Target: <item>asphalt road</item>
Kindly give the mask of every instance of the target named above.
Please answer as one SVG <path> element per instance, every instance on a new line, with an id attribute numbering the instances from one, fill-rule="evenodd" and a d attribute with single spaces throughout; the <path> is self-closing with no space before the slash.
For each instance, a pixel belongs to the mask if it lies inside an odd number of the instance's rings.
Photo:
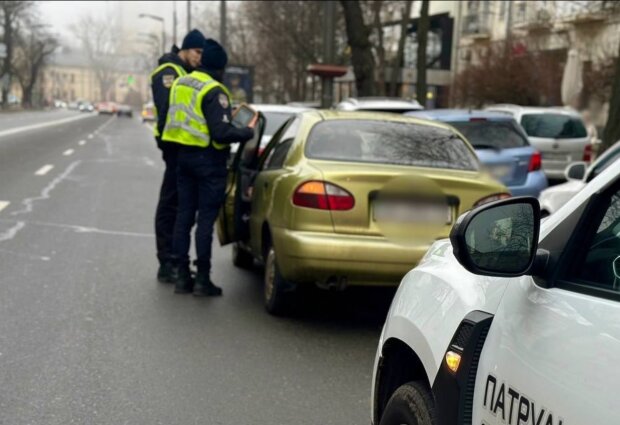
<path id="1" fill-rule="evenodd" d="M 224 288 L 224 298 L 201 299 L 173 294 L 170 286 L 157 283 L 153 215 L 163 167 L 148 129 L 136 119 L 91 116 L 62 124 L 2 135 L 3 130 L 80 115 L 67 112 L 26 117 L 13 113 L 13 119 L 0 115 L 0 358 L 0 425 L 137 424 L 187 425 L 192 424 L 368 424 L 372 366 L 377 340 L 393 291 L 353 290 L 339 294 L 313 293 L 291 318 L 275 318 L 265 314 L 261 300 L 261 270 L 245 271 L 232 267 L 229 247 L 215 248 L 213 279 Z"/>

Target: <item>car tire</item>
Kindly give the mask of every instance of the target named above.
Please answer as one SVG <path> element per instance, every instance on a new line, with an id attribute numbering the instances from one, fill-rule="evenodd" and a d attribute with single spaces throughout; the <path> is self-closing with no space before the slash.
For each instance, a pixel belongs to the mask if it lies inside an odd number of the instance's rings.
<path id="1" fill-rule="evenodd" d="M 267 311 L 270 315 L 280 316 L 287 313 L 291 303 L 292 292 L 289 288 L 291 284 L 282 277 L 277 264 L 276 254 L 274 248 L 270 246 L 265 261 L 264 286 L 263 294 L 264 296 L 264 304 Z"/>
<path id="2" fill-rule="evenodd" d="M 233 265 L 239 268 L 246 269 L 250 269 L 253 265 L 254 261 L 252 254 L 247 251 L 241 247 L 240 243 L 237 242 L 233 244 L 232 253 L 232 259 Z"/>
<path id="3" fill-rule="evenodd" d="M 398 388 L 390 398 L 380 421 L 380 425 L 436 425 L 436 419 L 433 395 L 426 384 L 420 381 L 405 384 Z"/>

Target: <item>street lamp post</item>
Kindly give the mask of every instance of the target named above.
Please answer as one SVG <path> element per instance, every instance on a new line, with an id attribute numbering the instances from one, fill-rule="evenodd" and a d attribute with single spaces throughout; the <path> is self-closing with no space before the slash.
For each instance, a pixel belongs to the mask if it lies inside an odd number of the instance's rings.
<path id="1" fill-rule="evenodd" d="M 162 26 L 162 51 L 165 55 L 166 49 L 165 28 L 165 21 L 163 17 L 155 15 L 145 13 L 141 13 L 140 15 L 139 13 L 139 18 L 148 18 L 161 22 Z"/>

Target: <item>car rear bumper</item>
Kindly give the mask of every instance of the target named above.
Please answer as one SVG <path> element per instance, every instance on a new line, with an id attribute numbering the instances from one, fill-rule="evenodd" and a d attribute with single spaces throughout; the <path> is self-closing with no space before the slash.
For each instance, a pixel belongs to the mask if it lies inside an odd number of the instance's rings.
<path id="1" fill-rule="evenodd" d="M 272 228 L 272 237 L 278 260 L 278 266 L 284 278 L 291 281 L 301 283 L 323 283 L 337 281 L 342 285 L 376 286 L 397 286 L 404 275 L 416 266 L 428 249 L 429 244 L 409 246 L 400 245 L 378 236 L 367 236 L 297 231 L 281 228 Z"/>
<path id="2" fill-rule="evenodd" d="M 513 196 L 529 196 L 538 197 L 540 194 L 540 192 L 548 187 L 548 182 L 544 171 L 541 170 L 528 173 L 525 183 L 523 185 L 513 186 L 508 186 L 510 191 Z"/>

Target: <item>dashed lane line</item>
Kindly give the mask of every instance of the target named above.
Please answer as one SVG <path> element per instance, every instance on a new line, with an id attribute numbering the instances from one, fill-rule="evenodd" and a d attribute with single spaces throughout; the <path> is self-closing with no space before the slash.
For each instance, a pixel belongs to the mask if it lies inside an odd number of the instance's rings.
<path id="1" fill-rule="evenodd" d="M 88 137 L 88 139 L 93 139 L 94 135 L 92 134 L 91 133 Z"/>
<path id="2" fill-rule="evenodd" d="M 85 140 L 81 140 L 77 143 L 81 146 L 83 146 L 87 143 L 86 142 Z"/>
<path id="3" fill-rule="evenodd" d="M 64 156 L 69 156 L 73 154 L 74 152 L 74 150 L 73 149 L 69 149 L 64 152 L 63 153 Z"/>
<path id="4" fill-rule="evenodd" d="M 0 201 L 0 211 L 1 211 L 7 207 L 10 203 L 9 201 Z"/>
<path id="5" fill-rule="evenodd" d="M 48 164 L 46 165 L 45 165 L 35 172 L 35 175 L 39 176 L 43 176 L 45 175 L 54 168 L 54 165 Z"/>

